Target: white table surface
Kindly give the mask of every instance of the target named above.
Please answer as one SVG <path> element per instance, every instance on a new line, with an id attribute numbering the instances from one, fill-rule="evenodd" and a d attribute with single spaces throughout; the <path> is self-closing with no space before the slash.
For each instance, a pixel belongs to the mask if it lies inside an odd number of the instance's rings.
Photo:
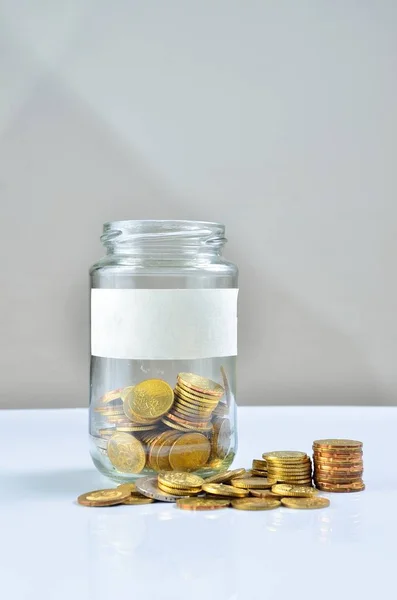
<path id="1" fill-rule="evenodd" d="M 133 599 L 141 597 L 146 600 L 211 600 L 302 599 L 313 594 L 323 599 L 342 599 L 394 597 L 397 572 L 397 472 L 394 460 L 397 429 L 397 408 L 319 408 L 239 408 L 239 450 L 234 467 L 248 466 L 266 450 L 295 449 L 311 452 L 312 439 L 327 437 L 347 437 L 363 440 L 366 492 L 351 494 L 329 494 L 331 508 L 314 511 L 294 511 L 283 508 L 266 512 L 246 512 L 229 509 L 199 513 L 178 510 L 173 504 L 162 503 L 133 507 L 86 508 L 75 504 L 76 496 L 87 491 L 109 486 L 109 482 L 96 472 L 88 453 L 87 410 L 0 411 L 0 580 L 1 598 L 9 600 L 87 600 Z"/>

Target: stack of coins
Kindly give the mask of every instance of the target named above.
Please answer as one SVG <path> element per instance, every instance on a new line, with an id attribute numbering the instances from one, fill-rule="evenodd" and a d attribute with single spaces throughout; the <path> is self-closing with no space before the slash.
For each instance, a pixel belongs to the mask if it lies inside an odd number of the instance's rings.
<path id="1" fill-rule="evenodd" d="M 263 458 L 267 464 L 267 476 L 269 481 L 273 483 L 281 483 L 301 485 L 312 485 L 312 472 L 311 459 L 306 453 L 297 451 L 276 451 L 263 454 Z"/>
<path id="2" fill-rule="evenodd" d="M 202 485 L 204 484 L 204 480 L 200 477 L 194 474 L 181 472 L 178 473 L 174 472 L 163 472 L 158 474 L 158 479 L 157 483 L 160 490 L 169 494 L 181 496 L 194 496 L 198 494 L 202 491 Z"/>
<path id="3" fill-rule="evenodd" d="M 353 440 L 339 439 L 325 439 L 323 440 L 317 440 L 313 442 L 314 479 L 316 487 L 321 490 L 331 492 L 350 492 L 361 491 L 366 488 L 362 479 L 363 471 L 363 459 L 362 442 Z"/>
<path id="4" fill-rule="evenodd" d="M 213 381 L 191 373 L 179 373 L 174 391 L 174 402 L 168 413 L 162 418 L 162 422 L 169 427 L 177 430 L 186 431 L 191 431 L 208 432 L 212 430 L 211 420 L 215 409 L 224 393 L 224 388 L 220 385 Z"/>
<path id="5" fill-rule="evenodd" d="M 263 459 L 253 459 L 252 464 L 252 469 L 251 471 L 253 476 L 266 477 L 267 477 L 268 474 L 267 461 Z"/>

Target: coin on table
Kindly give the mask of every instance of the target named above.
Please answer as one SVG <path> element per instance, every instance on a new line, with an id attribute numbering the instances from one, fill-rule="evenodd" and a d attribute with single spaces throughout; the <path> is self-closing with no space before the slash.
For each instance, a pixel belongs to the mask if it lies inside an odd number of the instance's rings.
<path id="1" fill-rule="evenodd" d="M 241 477 L 239 478 L 232 479 L 231 483 L 234 487 L 246 489 L 271 489 L 272 485 L 266 478 L 260 477 L 251 477 L 245 478 Z"/>
<path id="2" fill-rule="evenodd" d="M 157 477 L 145 477 L 140 479 L 136 481 L 137 489 L 142 495 L 151 498 L 161 501 L 166 502 L 175 502 L 177 499 L 183 497 L 178 495 L 164 492 L 158 487 L 157 481 Z"/>
<path id="3" fill-rule="evenodd" d="M 173 470 L 178 471 L 194 471 L 204 466 L 208 460 L 211 450 L 210 443 L 206 437 L 200 433 L 188 433 L 178 437 L 173 444 L 169 453 L 169 461 Z"/>
<path id="4" fill-rule="evenodd" d="M 145 419 L 156 419 L 167 413 L 173 404 L 174 398 L 173 390 L 169 384 L 163 380 L 159 379 L 148 379 L 136 385 L 130 390 L 126 396 L 126 400 L 130 409 L 133 414 Z"/>
<path id="5" fill-rule="evenodd" d="M 269 510 L 277 508 L 281 506 L 281 502 L 277 499 L 265 498 L 243 498 L 245 499 L 232 500 L 231 504 L 233 508 L 241 510 L 257 511 L 258 510 Z"/>
<path id="6" fill-rule="evenodd" d="M 201 488 L 204 482 L 203 478 L 197 475 L 191 473 L 183 472 L 160 472 L 158 476 L 158 481 L 163 483 L 169 487 L 173 487 L 181 489 L 186 488 Z"/>
<path id="7" fill-rule="evenodd" d="M 268 474 L 268 472 L 266 471 L 256 470 L 252 469 L 251 472 L 252 476 L 259 477 L 267 478 Z"/>
<path id="8" fill-rule="evenodd" d="M 235 478 L 237 478 L 245 474 L 246 470 L 242 467 L 241 469 L 229 470 L 218 473 L 210 477 L 205 479 L 204 483 L 223 483 L 228 482 Z"/>
<path id="9" fill-rule="evenodd" d="M 328 483 L 316 481 L 316 487 L 322 491 L 335 492 L 356 492 L 365 490 L 365 486 L 364 482 L 360 481 L 353 483 L 340 484 L 338 483 Z"/>
<path id="10" fill-rule="evenodd" d="M 328 507 L 330 504 L 329 498 L 318 496 L 316 497 L 311 497 L 297 498 L 285 497 L 281 499 L 282 505 L 289 508 L 300 509 L 316 509 Z"/>
<path id="11" fill-rule="evenodd" d="M 204 394 L 217 396 L 221 397 L 224 393 L 224 388 L 219 384 L 211 380 L 192 373 L 179 373 L 177 378 L 179 383 L 183 386 Z"/>
<path id="12" fill-rule="evenodd" d="M 249 495 L 249 491 L 245 489 L 239 488 L 221 483 L 220 484 L 212 483 L 203 483 L 202 490 L 209 494 L 225 496 L 226 497 L 241 497 L 239 498 L 245 497 Z"/>
<path id="13" fill-rule="evenodd" d="M 126 473 L 138 473 L 143 470 L 146 460 L 146 455 L 142 443 L 135 437 L 127 433 L 117 432 L 109 439 L 107 448 L 109 460 L 118 471 Z"/>
<path id="14" fill-rule="evenodd" d="M 276 493 L 285 497 L 311 497 L 318 494 L 318 491 L 313 488 L 306 486 L 300 486 L 284 484 L 277 484 L 272 487 L 272 492 Z"/>
<path id="15" fill-rule="evenodd" d="M 266 460 L 258 459 L 253 459 L 252 462 L 252 469 L 257 470 L 267 470 L 267 462 Z"/>
<path id="16" fill-rule="evenodd" d="M 131 496 L 127 498 L 121 503 L 124 505 L 140 505 L 149 504 L 154 502 L 154 499 L 142 496 L 138 497 L 139 496 Z"/>
<path id="17" fill-rule="evenodd" d="M 160 482 L 158 482 L 158 486 L 161 491 L 167 494 L 176 495 L 180 497 L 192 496 L 196 496 L 201 493 L 201 489 L 199 488 L 184 488 L 182 489 L 172 488 L 165 485 Z"/>
<path id="18" fill-rule="evenodd" d="M 178 499 L 176 503 L 177 507 L 184 510 L 191 510 L 195 511 L 206 510 L 214 510 L 219 509 L 226 508 L 230 505 L 230 501 L 227 499 L 205 498 L 186 498 L 184 499 Z"/>
<path id="19" fill-rule="evenodd" d="M 120 490 L 116 488 L 117 489 L 106 489 L 89 492 L 79 496 L 77 500 L 78 503 L 85 506 L 96 507 L 102 507 L 115 505 L 123 503 L 130 495 L 130 493 L 124 490 Z"/>
<path id="20" fill-rule="evenodd" d="M 251 496 L 253 496 L 259 498 L 266 498 L 279 499 L 285 496 L 278 494 L 277 494 L 269 490 L 262 490 L 252 489 L 250 490 L 249 491 Z"/>

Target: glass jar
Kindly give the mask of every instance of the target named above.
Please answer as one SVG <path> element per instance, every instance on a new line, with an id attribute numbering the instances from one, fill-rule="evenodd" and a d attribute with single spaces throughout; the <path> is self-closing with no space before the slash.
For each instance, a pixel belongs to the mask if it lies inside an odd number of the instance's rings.
<path id="1" fill-rule="evenodd" d="M 237 447 L 235 391 L 236 387 L 238 267 L 222 258 L 225 230 L 222 224 L 191 221 L 160 221 L 142 220 L 105 223 L 101 239 L 108 253 L 91 268 L 91 353 L 90 450 L 94 464 L 102 473 L 118 482 L 134 481 L 139 476 L 152 475 L 161 470 L 191 471 L 203 475 L 212 475 L 231 466 Z"/>

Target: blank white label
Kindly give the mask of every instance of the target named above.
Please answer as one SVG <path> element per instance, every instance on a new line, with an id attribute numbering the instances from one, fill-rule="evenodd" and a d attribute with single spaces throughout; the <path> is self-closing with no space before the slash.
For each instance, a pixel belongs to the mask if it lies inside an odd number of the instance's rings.
<path id="1" fill-rule="evenodd" d="M 120 359 L 197 359 L 237 355 L 237 303 L 238 289 L 92 289 L 91 294 L 91 353 L 95 356 Z"/>

